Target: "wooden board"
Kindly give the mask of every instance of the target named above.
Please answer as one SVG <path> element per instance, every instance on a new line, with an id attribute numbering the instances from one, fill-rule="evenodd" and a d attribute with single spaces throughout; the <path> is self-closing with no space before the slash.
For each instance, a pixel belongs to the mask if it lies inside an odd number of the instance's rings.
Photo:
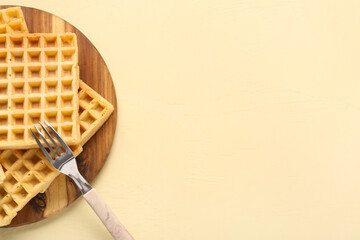
<path id="1" fill-rule="evenodd" d="M 79 169 L 83 176 L 91 183 L 104 165 L 112 144 L 116 126 L 117 108 L 115 91 L 111 76 L 107 67 L 103 59 L 95 47 L 82 33 L 69 23 L 54 15 L 44 11 L 32 8 L 22 7 L 27 25 L 30 33 L 41 32 L 75 32 L 78 38 L 79 56 L 80 78 L 114 105 L 114 111 L 110 118 L 104 125 L 89 141 L 84 147 L 83 151 L 77 159 Z M 53 215 L 59 212 L 77 199 L 81 195 L 73 181 L 61 173 L 55 180 L 44 194 L 39 194 L 28 203 L 19 213 L 8 227 L 18 226 L 36 222 Z M 0 8 L 6 8 L 11 6 L 0 6 Z"/>

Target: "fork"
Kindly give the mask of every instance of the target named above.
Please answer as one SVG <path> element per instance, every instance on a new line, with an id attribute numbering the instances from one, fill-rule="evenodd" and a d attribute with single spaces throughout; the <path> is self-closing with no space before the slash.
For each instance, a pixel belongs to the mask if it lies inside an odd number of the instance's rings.
<path id="1" fill-rule="evenodd" d="M 60 172 L 72 178 L 75 183 L 88 203 L 99 217 L 114 239 L 119 240 L 134 240 L 134 239 L 103 200 L 100 197 L 96 191 L 85 179 L 80 173 L 77 166 L 75 156 L 69 147 L 51 125 L 45 120 L 44 121 L 47 126 L 65 151 L 63 151 L 48 131 L 40 121 L 39 123 L 57 151 L 52 147 L 38 128 L 34 126 L 37 132 L 41 137 L 55 159 L 54 159 L 44 147 L 39 139 L 34 132 L 30 129 L 35 139 L 41 150 L 47 159 L 52 165 L 56 169 Z"/>

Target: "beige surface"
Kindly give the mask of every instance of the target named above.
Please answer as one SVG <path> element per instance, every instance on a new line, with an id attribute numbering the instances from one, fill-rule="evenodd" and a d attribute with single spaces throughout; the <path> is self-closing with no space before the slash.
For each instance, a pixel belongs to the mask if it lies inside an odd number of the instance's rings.
<path id="1" fill-rule="evenodd" d="M 69 21 L 83 31 L 101 52 L 111 71 L 118 95 L 119 110 L 117 131 L 113 148 L 106 165 L 94 184 L 101 196 L 105 199 L 136 239 L 251 239 L 255 240 L 276 239 L 360 239 L 360 203 L 360 42 L 359 1 L 243 0 L 169 0 L 138 1 L 96 0 L 62 1 L 36 0 L 30 5 L 56 14 Z M 0 230 L 0 239 L 19 240 L 47 236 L 51 239 L 112 239 L 85 201 L 81 199 L 63 213 L 42 222 L 24 227 Z M 17 3 L 27 5 L 27 1 L 13 1 L 3 0 L 2 3 Z M 55 229 L 61 229 L 60 233 L 54 234 Z M 117 37 L 108 38 L 111 33 Z"/>

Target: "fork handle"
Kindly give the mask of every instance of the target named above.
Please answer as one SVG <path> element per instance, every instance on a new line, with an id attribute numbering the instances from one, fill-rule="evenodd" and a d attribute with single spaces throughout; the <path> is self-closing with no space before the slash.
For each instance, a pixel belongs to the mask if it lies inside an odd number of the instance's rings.
<path id="1" fill-rule="evenodd" d="M 93 187 L 92 189 L 83 195 L 86 200 L 88 203 L 93 209 L 97 215 L 101 220 L 113 237 L 114 239 L 119 240 L 135 240 L 120 222 L 113 212 L 110 209 L 105 202 L 101 199 L 99 195 Z"/>

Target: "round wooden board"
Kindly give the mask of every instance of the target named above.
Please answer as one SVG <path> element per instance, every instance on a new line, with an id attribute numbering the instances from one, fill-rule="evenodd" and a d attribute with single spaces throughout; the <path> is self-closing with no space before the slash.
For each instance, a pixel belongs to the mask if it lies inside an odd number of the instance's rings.
<path id="1" fill-rule="evenodd" d="M 72 32 L 76 33 L 78 40 L 79 56 L 80 78 L 110 102 L 114 105 L 114 111 L 107 122 L 104 125 L 85 145 L 83 151 L 77 159 L 79 169 L 83 176 L 90 182 L 92 182 L 101 169 L 105 162 L 110 150 L 115 132 L 116 124 L 117 111 L 115 90 L 110 73 L 103 59 L 100 54 L 91 42 L 77 29 L 69 23 L 58 17 L 50 13 L 40 10 L 26 7 L 22 7 L 26 22 L 30 33 L 44 32 L 48 33 L 55 32 L 59 33 L 66 32 Z M 35 197 L 24 207 L 7 227 L 19 226 L 36 222 L 53 215 L 59 212 L 77 199 L 81 195 L 74 183 L 64 175 L 62 174 L 57 177 L 44 194 L 40 194 Z M 0 6 L 0 8 L 6 8 L 12 6 Z"/>

